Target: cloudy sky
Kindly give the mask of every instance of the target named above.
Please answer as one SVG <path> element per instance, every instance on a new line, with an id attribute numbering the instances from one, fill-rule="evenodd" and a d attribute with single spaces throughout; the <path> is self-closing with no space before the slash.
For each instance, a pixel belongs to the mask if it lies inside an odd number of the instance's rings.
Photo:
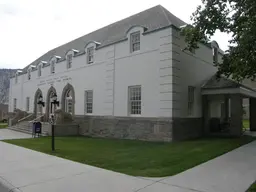
<path id="1" fill-rule="evenodd" d="M 145 1 L 133 0 L 126 1 L 114 0 L 104 1 L 106 0 L 96 0 L 92 1 L 86 0 L 0 0 L 0 68 L 22 68 L 29 64 L 44 53 L 51 49 L 102 27 L 159 4 L 163 6 L 175 15 L 185 21 L 189 23 L 191 14 L 201 2 L 201 0 L 149 0 Z M 228 39 L 226 35 L 218 33 L 213 37 L 219 44 L 222 49 L 226 49 L 228 44 Z"/>

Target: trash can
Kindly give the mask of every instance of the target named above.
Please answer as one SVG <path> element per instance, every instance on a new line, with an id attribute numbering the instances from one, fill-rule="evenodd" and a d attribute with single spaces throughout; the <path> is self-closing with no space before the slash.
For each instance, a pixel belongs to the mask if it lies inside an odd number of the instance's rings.
<path id="1" fill-rule="evenodd" d="M 39 135 L 40 134 L 42 133 L 42 126 L 41 122 L 35 122 L 35 133 Z"/>
<path id="2" fill-rule="evenodd" d="M 42 126 L 41 122 L 36 121 L 32 123 L 32 136 L 34 136 L 35 137 L 37 133 L 38 137 L 41 135 L 42 131 Z"/>

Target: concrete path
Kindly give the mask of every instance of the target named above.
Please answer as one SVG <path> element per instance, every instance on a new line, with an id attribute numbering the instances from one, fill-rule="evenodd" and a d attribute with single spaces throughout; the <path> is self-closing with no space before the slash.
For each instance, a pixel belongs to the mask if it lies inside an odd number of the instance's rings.
<path id="1" fill-rule="evenodd" d="M 77 192 L 151 192 L 244 192 L 252 182 L 256 180 L 256 142 L 251 143 L 235 150 L 220 157 L 182 173 L 172 177 L 160 178 L 152 178 L 134 177 L 94 167 L 74 162 L 34 151 L 2 142 L 0 142 L 0 192 L 68 192 L 72 191 Z"/>
<path id="2" fill-rule="evenodd" d="M 102 169 L 78 163 L 52 156 L 2 142 L 0 142 L 0 192 L 7 192 L 11 191 L 24 192 L 72 192 L 70 191 L 79 192 L 132 192 L 139 191 L 143 192 L 148 191 L 154 191 L 157 187 L 160 191 L 189 192 L 188 190 L 162 183 L 157 183 L 157 181 L 135 177 L 130 176 Z"/>
<path id="3" fill-rule="evenodd" d="M 163 179 L 159 182 L 163 183 L 184 188 L 191 189 L 202 192 L 242 192 L 246 191 L 249 187 L 256 179 L 256 141 L 241 147 L 226 154 L 193 168 L 175 176 Z"/>
<path id="4" fill-rule="evenodd" d="M 29 134 L 27 134 L 15 131 L 8 129 L 0 129 L 0 140 L 11 139 L 27 138 L 31 138 L 33 137 Z"/>
<path id="5" fill-rule="evenodd" d="M 256 137 L 256 132 L 252 132 L 248 130 L 244 132 L 244 135 L 253 136 L 251 137 Z"/>

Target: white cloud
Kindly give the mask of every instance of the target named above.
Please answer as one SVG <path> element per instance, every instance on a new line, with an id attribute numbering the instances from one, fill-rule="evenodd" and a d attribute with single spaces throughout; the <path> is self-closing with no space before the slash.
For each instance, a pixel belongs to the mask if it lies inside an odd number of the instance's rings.
<path id="1" fill-rule="evenodd" d="M 152 0 L 142 1 L 135 0 L 125 1 L 112 0 L 108 1 L 104 1 L 64 0 L 1 0 L 0 5 L 0 24 L 1 28 L 0 39 L 0 68 L 23 68 L 37 58 L 49 50 L 60 45 L 114 22 L 159 4 L 163 6 L 175 15 L 185 21 L 190 23 L 190 16 L 195 9 L 201 2 L 201 0 L 162 0 L 156 1 Z M 220 44 L 221 48 L 226 48 L 228 39 L 226 35 L 220 34 L 216 34 L 214 38 Z"/>

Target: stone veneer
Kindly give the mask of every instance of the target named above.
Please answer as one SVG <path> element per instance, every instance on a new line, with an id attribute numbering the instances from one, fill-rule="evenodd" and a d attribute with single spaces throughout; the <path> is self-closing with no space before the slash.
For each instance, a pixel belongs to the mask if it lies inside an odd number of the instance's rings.
<path id="1" fill-rule="evenodd" d="M 202 118 L 177 118 L 173 119 L 169 118 L 150 118 L 128 117 L 123 117 L 89 116 L 76 116 L 74 120 L 78 123 L 79 127 L 79 135 L 91 136 L 96 137 L 114 138 L 123 139 L 132 139 L 152 141 L 163 141 L 168 142 L 174 140 L 181 140 L 198 137 L 202 136 Z"/>
<path id="2" fill-rule="evenodd" d="M 59 124 L 55 125 L 55 136 L 75 136 L 79 135 L 79 128 L 77 124 L 71 123 L 67 123 L 65 124 Z M 43 125 L 43 129 L 42 131 L 47 133 L 50 137 L 52 135 L 51 126 L 51 125 L 46 126 L 48 127 L 44 126 Z"/>
<path id="3" fill-rule="evenodd" d="M 149 118 L 127 117 L 117 117 L 95 116 L 82 116 L 80 117 L 75 117 L 75 121 L 79 124 L 80 130 L 79 134 L 82 135 L 92 136 L 99 137 L 104 137 L 124 139 L 132 139 L 154 141 L 172 141 L 172 120 L 167 118 Z"/>

